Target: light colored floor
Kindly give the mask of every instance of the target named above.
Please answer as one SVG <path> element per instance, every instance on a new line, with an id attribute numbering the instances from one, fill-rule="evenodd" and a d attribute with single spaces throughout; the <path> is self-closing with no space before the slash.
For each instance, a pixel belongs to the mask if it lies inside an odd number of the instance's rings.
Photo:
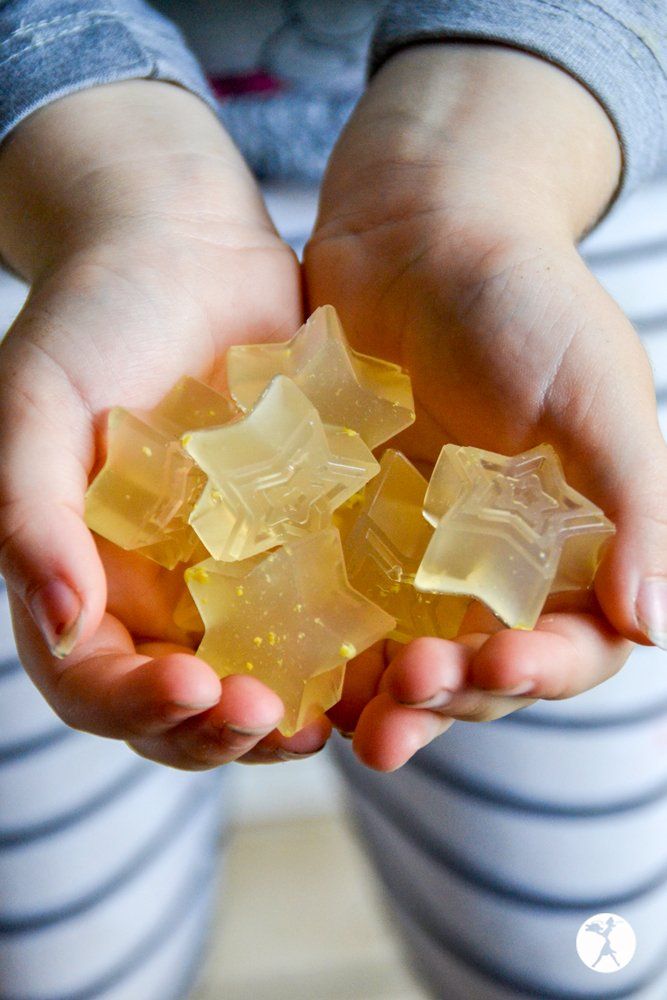
<path id="1" fill-rule="evenodd" d="M 418 987 L 402 960 L 398 943 L 389 928 L 378 898 L 373 876 L 334 799 L 328 811 L 321 809 L 293 820 L 273 811 L 273 816 L 256 818 L 246 789 L 241 822 L 236 825 L 229 848 L 226 889 L 221 897 L 215 934 L 203 981 L 191 1000 L 425 1000 L 427 995 Z M 268 788 L 277 769 L 268 767 L 244 782 L 253 790 L 258 782 Z M 313 764 L 295 764 L 290 778 L 296 778 L 298 770 L 315 776 L 326 773 L 324 768 Z"/>

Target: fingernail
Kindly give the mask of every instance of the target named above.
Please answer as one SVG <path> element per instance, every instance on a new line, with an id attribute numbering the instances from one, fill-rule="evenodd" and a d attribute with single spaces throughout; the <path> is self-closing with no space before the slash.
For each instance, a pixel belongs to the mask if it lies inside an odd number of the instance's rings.
<path id="1" fill-rule="evenodd" d="M 431 698 L 420 702 L 400 702 L 407 707 L 419 709 L 436 709 L 443 708 L 451 702 L 453 697 L 453 692 L 443 689 L 435 693 Z"/>
<path id="2" fill-rule="evenodd" d="M 279 747 L 275 748 L 274 753 L 279 759 L 284 761 L 301 760 L 311 757 L 321 752 L 325 745 L 324 743 L 323 745 L 314 750 L 301 753 L 292 751 Z"/>
<path id="3" fill-rule="evenodd" d="M 535 682 L 531 679 L 527 679 L 510 688 L 504 689 L 479 689 L 485 694 L 504 697 L 512 697 L 526 694 L 534 688 Z"/>
<path id="4" fill-rule="evenodd" d="M 648 578 L 642 582 L 636 602 L 635 611 L 638 625 L 642 632 L 649 638 L 652 643 L 663 650 L 667 650 L 667 578 Z"/>
<path id="5" fill-rule="evenodd" d="M 40 589 L 29 599 L 28 606 L 31 614 L 52 654 L 61 660 L 72 652 L 80 637 L 83 625 L 83 610 L 81 600 L 63 580 L 54 579 Z"/>
<path id="6" fill-rule="evenodd" d="M 170 702 L 169 708 L 179 711 L 202 712 L 209 710 L 214 707 L 217 703 L 216 701 L 197 702 L 177 701 Z"/>
<path id="7" fill-rule="evenodd" d="M 267 735 L 276 727 L 271 725 L 260 727 L 245 727 L 237 726 L 228 722 L 225 722 L 223 727 L 238 735 L 257 738 L 261 738 Z"/>

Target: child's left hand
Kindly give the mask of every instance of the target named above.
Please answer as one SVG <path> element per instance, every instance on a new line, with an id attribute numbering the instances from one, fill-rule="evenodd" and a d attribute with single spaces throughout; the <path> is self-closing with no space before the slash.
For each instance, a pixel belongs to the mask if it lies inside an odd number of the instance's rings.
<path id="1" fill-rule="evenodd" d="M 559 451 L 568 481 L 602 508 L 616 524 L 617 534 L 607 547 L 593 592 L 578 601 L 550 603 L 533 632 L 512 631 L 477 610 L 457 642 L 425 638 L 368 652 L 350 667 L 344 700 L 330 715 L 342 731 L 353 731 L 356 754 L 370 767 L 392 771 L 450 725 L 452 719 L 490 720 L 536 700 L 572 697 L 604 681 L 622 667 L 634 642 L 667 644 L 667 539 L 664 512 L 667 489 L 667 453 L 657 423 L 650 367 L 634 329 L 587 269 L 576 250 L 576 239 L 604 208 L 618 177 L 618 145 L 603 111 L 583 88 L 557 69 L 530 56 L 493 47 L 448 45 L 415 48 L 393 57 L 375 79 L 335 151 L 324 186 L 318 224 L 305 258 L 311 306 L 334 301 L 355 346 L 367 353 L 389 357 L 411 371 L 418 421 L 397 443 L 415 463 L 432 464 L 446 440 L 513 455 L 547 440 Z"/>

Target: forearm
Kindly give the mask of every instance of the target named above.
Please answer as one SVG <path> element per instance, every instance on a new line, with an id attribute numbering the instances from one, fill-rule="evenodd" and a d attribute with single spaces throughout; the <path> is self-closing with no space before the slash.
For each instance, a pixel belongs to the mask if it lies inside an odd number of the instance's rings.
<path id="1" fill-rule="evenodd" d="M 503 0 L 391 0 L 384 7 L 374 33 L 370 63 L 372 73 L 403 47 L 426 41 L 465 41 L 494 43 L 529 52 L 562 69 L 593 94 L 606 111 L 618 132 L 623 148 L 623 174 L 619 193 L 633 191 L 639 184 L 667 168 L 667 5 L 661 0 L 512 0 L 511 4 Z"/>
<path id="2" fill-rule="evenodd" d="M 132 223 L 136 228 L 149 222 L 156 236 L 178 219 L 191 223 L 256 216 L 259 199 L 242 159 L 210 109 L 199 98 L 178 87 L 162 82 L 134 80 L 89 89 L 54 102 L 25 119 L 0 150 L 0 253 L 15 270 L 30 280 L 57 258 Z"/>
<path id="3" fill-rule="evenodd" d="M 577 237 L 603 213 L 618 184 L 621 160 L 618 138 L 604 110 L 585 88 L 559 69 L 533 56 L 495 45 L 443 43 L 411 47 L 393 56 L 376 74 L 336 152 L 340 162 L 345 158 L 345 146 L 358 151 L 363 136 L 364 157 L 355 156 L 361 184 L 383 176 L 388 183 L 376 183 L 379 213 L 400 212 L 438 207 L 458 221 L 479 222 L 490 230 L 505 224 Z M 336 204 L 335 185 L 342 180 L 349 196 L 350 186 L 339 169 L 328 177 L 324 203 Z"/>

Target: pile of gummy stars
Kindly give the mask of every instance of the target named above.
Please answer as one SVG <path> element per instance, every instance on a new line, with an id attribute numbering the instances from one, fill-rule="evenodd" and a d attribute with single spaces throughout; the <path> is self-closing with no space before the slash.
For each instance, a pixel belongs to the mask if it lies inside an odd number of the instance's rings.
<path id="1" fill-rule="evenodd" d="M 351 350 L 333 306 L 319 308 L 289 342 L 233 346 L 227 351 L 227 394 L 184 377 L 153 411 L 142 413 L 114 407 L 109 413 L 106 460 L 86 494 L 86 522 L 91 529 L 122 548 L 138 553 L 183 576 L 184 588 L 175 612 L 175 623 L 201 641 L 196 652 L 222 676 L 251 673 L 277 692 L 286 707 L 281 732 L 290 736 L 340 700 L 347 661 L 387 635 L 404 642 L 418 636 L 456 637 L 471 600 L 481 600 L 507 627 L 533 628 L 548 594 L 591 587 L 604 541 L 615 529 L 599 509 L 565 482 L 556 452 L 546 444 L 512 457 L 445 443 L 429 483 L 400 452 L 388 448 L 378 462 L 372 452 L 416 420 L 410 378 L 398 366 Z"/>

